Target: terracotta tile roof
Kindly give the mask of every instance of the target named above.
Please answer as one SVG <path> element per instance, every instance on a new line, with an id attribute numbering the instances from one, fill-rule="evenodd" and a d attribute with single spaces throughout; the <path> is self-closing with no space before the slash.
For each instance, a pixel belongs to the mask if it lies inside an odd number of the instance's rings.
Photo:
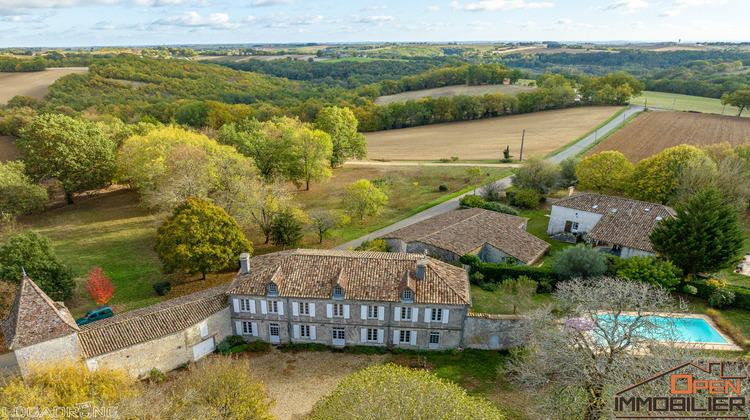
<path id="1" fill-rule="evenodd" d="M 142 342 L 158 338 L 184 329 L 227 307 L 228 303 L 225 292 L 230 284 L 225 284 L 188 295 L 169 300 L 153 305 L 114 316 L 106 319 L 82 326 L 78 336 L 84 358 L 96 356 Z"/>
<path id="2" fill-rule="evenodd" d="M 539 259 L 549 247 L 548 243 L 532 235 L 521 228 L 529 219 L 525 218 L 477 208 L 472 208 L 444 213 L 387 234 L 383 238 L 401 239 L 405 242 L 420 242 L 446 250 L 458 255 L 463 255 L 472 252 L 487 243 L 529 265 Z"/>
<path id="3" fill-rule="evenodd" d="M 663 219 L 676 216 L 675 210 L 665 205 L 603 195 L 585 193 L 571 196 L 560 200 L 552 204 L 554 205 L 594 213 L 601 214 L 602 218 L 587 235 L 591 239 L 650 252 L 655 252 L 648 238 L 654 227 Z"/>
<path id="4" fill-rule="evenodd" d="M 272 276 L 279 289 L 279 297 L 294 297 L 330 299 L 334 284 L 345 278 L 345 299 L 393 302 L 400 302 L 400 293 L 406 274 L 415 279 L 417 261 L 424 257 L 420 254 L 300 249 L 254 257 L 250 261 L 248 274 L 237 274 L 228 293 L 252 295 L 266 295 L 266 286 Z M 467 274 L 463 269 L 428 257 L 425 280 L 414 280 L 414 302 L 451 305 L 472 305 Z"/>
<path id="5" fill-rule="evenodd" d="M 61 337 L 77 332 L 79 328 L 67 309 L 62 303 L 53 301 L 32 281 L 28 277 L 24 276 L 19 287 L 8 317 L 2 323 L 3 334 L 9 349 L 24 347 L 52 339 Z"/>

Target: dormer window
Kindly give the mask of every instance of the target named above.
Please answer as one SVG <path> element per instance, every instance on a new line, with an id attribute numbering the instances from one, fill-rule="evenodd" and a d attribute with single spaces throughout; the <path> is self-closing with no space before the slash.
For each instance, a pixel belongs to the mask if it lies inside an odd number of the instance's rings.
<path id="1" fill-rule="evenodd" d="M 274 283 L 273 282 L 268 284 L 267 289 L 268 296 L 278 296 L 278 286 Z"/>
<path id="2" fill-rule="evenodd" d="M 333 288 L 333 298 L 336 299 L 343 299 L 344 297 L 344 291 L 342 287 L 338 285 Z"/>
<path id="3" fill-rule="evenodd" d="M 413 302 L 413 291 L 408 289 L 404 290 L 402 292 L 401 299 L 402 297 L 402 302 L 409 302 L 409 303 Z"/>

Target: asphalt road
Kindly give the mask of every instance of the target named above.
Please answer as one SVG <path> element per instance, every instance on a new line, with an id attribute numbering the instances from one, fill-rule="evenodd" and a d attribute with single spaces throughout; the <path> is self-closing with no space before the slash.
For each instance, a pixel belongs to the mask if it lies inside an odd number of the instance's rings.
<path id="1" fill-rule="evenodd" d="M 13 352 L 10 352 L 5 354 L 0 355 L 0 376 L 9 376 L 17 374 L 18 368 L 17 362 Z"/>
<path id="2" fill-rule="evenodd" d="M 366 240 L 374 239 L 399 229 L 443 213 L 459 208 L 459 199 L 468 194 L 474 194 L 471 192 L 466 194 L 456 197 L 386 227 L 345 243 L 333 248 L 339 250 L 346 250 L 356 248 Z M 574 145 L 549 158 L 552 162 L 559 163 L 569 157 L 577 154 L 617 127 L 620 124 L 632 115 L 643 110 L 642 106 L 632 106 L 616 118 L 596 131 L 578 142 Z M 494 182 L 504 189 L 510 186 L 510 176 Z"/>

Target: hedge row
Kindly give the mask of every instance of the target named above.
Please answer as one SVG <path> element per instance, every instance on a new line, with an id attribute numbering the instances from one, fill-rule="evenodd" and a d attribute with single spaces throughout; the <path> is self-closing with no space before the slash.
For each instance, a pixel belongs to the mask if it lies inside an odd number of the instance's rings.
<path id="1" fill-rule="evenodd" d="M 466 255 L 461 258 L 460 262 L 471 266 L 471 273 L 480 272 L 483 276 L 483 281 L 499 283 L 508 278 L 516 278 L 522 276 L 526 276 L 540 283 L 545 283 L 550 284 L 554 283 L 557 279 L 554 269 L 551 265 L 545 265 L 541 267 L 502 263 L 489 263 L 481 262 L 479 258 L 474 255 Z"/>
<path id="2" fill-rule="evenodd" d="M 734 302 L 728 306 L 750 311 L 750 290 L 740 287 L 734 285 L 728 284 L 725 288 L 735 293 L 736 297 Z M 715 286 L 709 285 L 707 281 L 702 279 L 692 279 L 691 281 L 682 283 L 678 290 L 680 290 L 686 285 L 693 285 L 698 291 L 695 296 L 707 300 L 715 290 Z"/>

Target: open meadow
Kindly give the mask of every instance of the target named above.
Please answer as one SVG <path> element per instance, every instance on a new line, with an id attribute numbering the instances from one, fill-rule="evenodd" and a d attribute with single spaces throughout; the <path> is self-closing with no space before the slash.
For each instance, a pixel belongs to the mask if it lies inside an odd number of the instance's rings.
<path id="1" fill-rule="evenodd" d="M 652 111 L 641 114 L 634 120 L 589 151 L 588 155 L 610 150 L 620 151 L 634 164 L 665 149 L 682 144 L 702 146 L 718 143 L 728 142 L 734 146 L 750 143 L 750 119 L 716 115 L 681 112 L 662 112 Z"/>
<path id="2" fill-rule="evenodd" d="M 0 72 L 0 104 L 5 104 L 16 95 L 21 95 L 30 96 L 38 99 L 42 99 L 44 94 L 46 94 L 48 87 L 61 77 L 70 74 L 87 74 L 89 69 L 76 67 L 68 68 L 57 68 L 36 72 Z"/>
<path id="3" fill-rule="evenodd" d="M 646 101 L 649 108 L 656 108 L 664 110 L 687 111 L 695 111 L 704 113 L 719 114 L 730 116 L 735 116 L 738 112 L 738 108 L 731 106 L 724 107 L 719 99 L 669 93 L 645 91 L 639 96 L 631 99 L 631 104 L 640 105 L 646 105 Z M 744 113 L 743 117 L 750 117 L 750 113 Z"/>
<path id="4" fill-rule="evenodd" d="M 512 95 L 516 95 L 520 92 L 527 92 L 535 90 L 535 88 L 517 84 L 511 85 L 506 85 L 499 84 L 495 85 L 487 85 L 467 86 L 463 85 L 453 86 L 448 86 L 436 88 L 413 91 L 402 92 L 394 95 L 384 95 L 377 98 L 374 102 L 377 105 L 386 105 L 394 102 L 420 99 L 430 97 L 434 98 L 445 97 L 451 98 L 457 95 L 483 95 L 493 93 L 500 93 Z"/>
<path id="5" fill-rule="evenodd" d="M 608 105 L 607 107 L 582 107 L 484 119 L 480 120 L 439 124 L 401 129 L 366 133 L 369 159 L 396 160 L 434 160 L 456 156 L 463 160 L 478 160 L 485 161 L 502 159 L 504 149 L 509 145 L 512 158 L 519 158 L 523 130 L 526 129 L 524 144 L 524 156 L 544 156 L 574 141 L 606 121 L 622 108 Z"/>

